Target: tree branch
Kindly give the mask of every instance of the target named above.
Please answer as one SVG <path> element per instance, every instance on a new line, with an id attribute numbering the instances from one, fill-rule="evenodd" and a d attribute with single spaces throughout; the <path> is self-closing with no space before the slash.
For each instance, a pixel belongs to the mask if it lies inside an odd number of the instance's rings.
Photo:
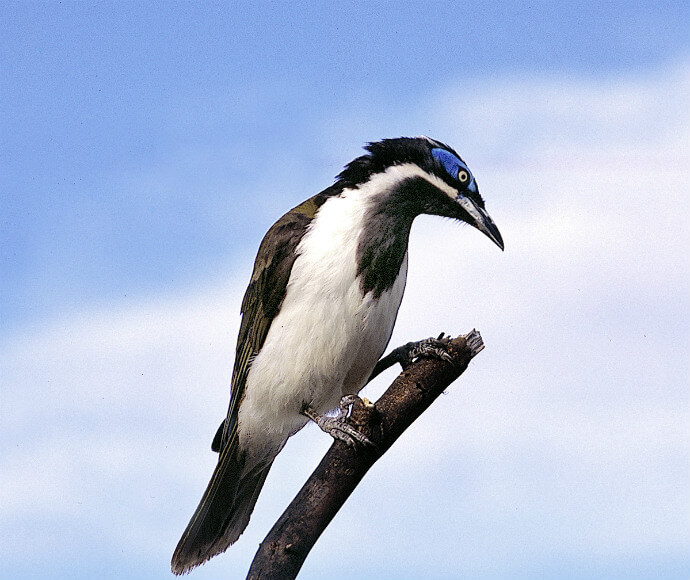
<path id="1" fill-rule="evenodd" d="M 479 332 L 474 330 L 464 336 L 445 340 L 453 362 L 434 359 L 419 359 L 401 373 L 375 404 L 358 401 L 353 407 L 349 422 L 375 443 L 376 447 L 352 447 L 336 439 L 319 465 L 261 544 L 252 563 L 246 580 L 289 580 L 295 578 L 313 545 L 369 469 L 388 449 L 403 432 L 467 367 L 472 358 L 484 348 Z"/>

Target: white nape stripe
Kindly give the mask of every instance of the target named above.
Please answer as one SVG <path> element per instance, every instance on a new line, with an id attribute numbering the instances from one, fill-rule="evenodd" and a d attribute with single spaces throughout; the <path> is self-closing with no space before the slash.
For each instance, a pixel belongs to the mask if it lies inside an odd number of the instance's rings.
<path id="1" fill-rule="evenodd" d="M 407 179 L 414 178 L 423 178 L 433 186 L 442 191 L 452 199 L 455 200 L 459 192 L 439 177 L 424 170 L 414 163 L 405 163 L 387 168 L 384 172 L 373 175 L 369 180 L 355 189 L 357 191 L 368 192 L 370 197 L 374 197 L 378 195 L 382 192 L 390 189 Z M 346 189 L 340 196 L 345 196 L 349 195 L 350 189 Z"/>

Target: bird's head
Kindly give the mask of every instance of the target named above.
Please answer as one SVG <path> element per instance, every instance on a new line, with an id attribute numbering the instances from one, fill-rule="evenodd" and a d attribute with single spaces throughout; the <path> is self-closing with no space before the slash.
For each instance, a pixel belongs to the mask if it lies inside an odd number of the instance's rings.
<path id="1" fill-rule="evenodd" d="M 369 153 L 352 161 L 338 177 L 339 183 L 345 187 L 363 187 L 369 183 L 381 182 L 381 196 L 385 196 L 402 213 L 418 215 L 423 213 L 453 218 L 466 222 L 485 234 L 503 250 L 504 244 L 499 230 L 487 212 L 475 179 L 467 165 L 453 149 L 442 143 L 426 137 L 388 139 L 368 144 L 365 148 Z"/>

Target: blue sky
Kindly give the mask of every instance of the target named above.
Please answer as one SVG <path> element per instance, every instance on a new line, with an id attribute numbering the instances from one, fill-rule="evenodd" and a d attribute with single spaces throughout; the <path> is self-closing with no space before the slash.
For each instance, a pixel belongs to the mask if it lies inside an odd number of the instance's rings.
<path id="1" fill-rule="evenodd" d="M 690 209 L 690 7 L 683 2 L 543 3 L 289 3 L 51 3 L 5 2 L 0 9 L 0 224 L 0 533 L 6 546 L 0 576 L 18 578 L 169 578 L 168 558 L 213 469 L 209 442 L 225 410 L 239 306 L 257 245 L 266 229 L 284 211 L 326 186 L 367 140 L 424 133 L 452 144 L 469 163 L 507 244 L 503 255 L 477 233 L 444 221 L 422 217 L 413 230 L 408 288 L 392 343 L 478 327 L 488 345 L 461 380 L 440 399 L 366 478 L 311 554 L 300 578 L 342 577 L 457 578 L 687 578 L 690 574 L 690 350 L 687 216 Z M 329 445 L 317 430 L 305 429 L 280 455 L 246 534 L 228 552 L 192 574 L 198 577 L 243 577 L 258 544 Z M 365 393 L 372 398 L 385 386 L 385 378 Z M 349 550 L 346 569 L 337 549 Z"/>
<path id="2" fill-rule="evenodd" d="M 452 2 L 351 4 L 293 3 L 289 8 L 270 3 L 241 3 L 227 9 L 223 4 L 203 3 L 143 7 L 138 3 L 9 3 L 3 5 L 2 75 L 3 79 L 3 270 L 2 317 L 13 324 L 80 307 L 84 300 L 116 299 L 126 293 L 158 292 L 214 274 L 242 240 L 242 249 L 252 249 L 260 229 L 276 214 L 263 215 L 268 203 L 278 211 L 314 190 L 323 187 L 364 142 L 385 134 L 417 134 L 431 129 L 410 118 L 420 103 L 449 86 L 471 83 L 476 96 L 484 83 L 509 75 L 527 78 L 546 73 L 599 79 L 668 65 L 687 48 L 687 8 L 680 4 L 597 3 L 457 4 Z M 328 121 L 351 119 L 347 134 L 326 134 Z M 324 140 L 339 144 L 332 157 L 325 154 Z M 386 121 L 372 131 L 363 120 L 372 118 Z M 256 199 L 258 191 L 271 187 L 270 199 Z"/>

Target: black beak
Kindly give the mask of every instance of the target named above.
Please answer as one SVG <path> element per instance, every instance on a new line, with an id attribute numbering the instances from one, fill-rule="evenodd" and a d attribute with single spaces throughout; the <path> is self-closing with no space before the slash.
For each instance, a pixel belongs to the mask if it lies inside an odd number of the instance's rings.
<path id="1" fill-rule="evenodd" d="M 469 223 L 485 234 L 488 237 L 502 250 L 504 250 L 504 243 L 499 230 L 487 212 L 468 197 L 461 194 L 455 199 L 469 216 Z"/>

